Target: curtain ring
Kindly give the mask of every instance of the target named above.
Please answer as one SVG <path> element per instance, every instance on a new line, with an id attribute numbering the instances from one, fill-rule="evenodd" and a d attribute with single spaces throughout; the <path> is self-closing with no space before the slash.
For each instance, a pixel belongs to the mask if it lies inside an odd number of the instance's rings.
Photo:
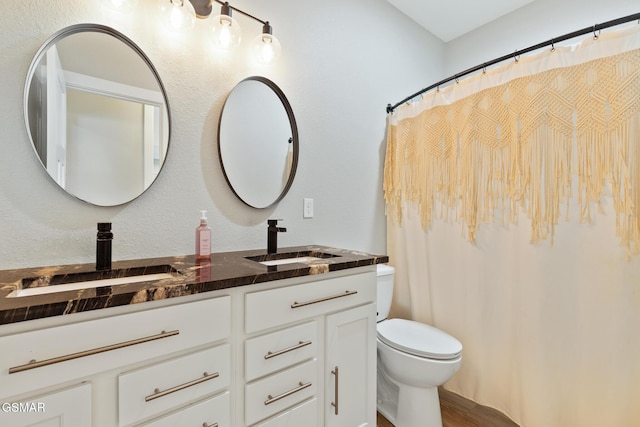
<path id="1" fill-rule="evenodd" d="M 593 29 L 593 36 L 594 40 L 597 40 L 599 36 L 600 30 L 599 30 L 597 35 L 596 33 L 596 28 L 597 24 L 594 24 Z"/>
<path id="2" fill-rule="evenodd" d="M 483 72 L 482 70 L 483 74 L 486 74 L 486 64 L 483 64 Z"/>
<path id="3" fill-rule="evenodd" d="M 518 51 L 517 52 L 517 48 L 514 52 L 514 56 L 513 57 L 515 61 L 515 63 L 518 63 L 519 61 L 519 55 L 516 55 Z"/>
<path id="4" fill-rule="evenodd" d="M 552 47 L 551 52 L 554 52 L 555 50 L 554 40 L 552 38 L 551 45 Z"/>

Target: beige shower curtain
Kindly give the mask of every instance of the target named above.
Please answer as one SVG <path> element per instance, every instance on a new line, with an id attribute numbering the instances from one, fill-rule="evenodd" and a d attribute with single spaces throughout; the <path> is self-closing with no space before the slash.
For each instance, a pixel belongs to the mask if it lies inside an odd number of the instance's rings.
<path id="1" fill-rule="evenodd" d="M 430 323 L 458 338 L 464 346 L 462 368 L 444 387 L 481 403 L 501 410 L 524 427 L 640 427 L 640 151 L 640 26 L 606 33 L 572 47 L 560 47 L 501 66 L 424 96 L 419 102 L 405 105 L 389 117 L 385 183 L 388 218 L 388 252 L 397 272 L 392 315 Z"/>

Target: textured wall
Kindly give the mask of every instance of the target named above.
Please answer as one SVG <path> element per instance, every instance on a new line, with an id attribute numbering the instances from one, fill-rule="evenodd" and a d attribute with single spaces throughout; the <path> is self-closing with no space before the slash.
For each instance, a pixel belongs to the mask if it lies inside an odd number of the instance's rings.
<path id="1" fill-rule="evenodd" d="M 280 237 L 281 245 L 322 244 L 381 253 L 386 252 L 384 211 L 381 184 L 385 131 L 385 107 L 442 75 L 443 44 L 382 0 L 312 1 L 276 0 L 272 1 L 244 0 L 237 6 L 263 19 L 269 19 L 284 48 L 279 62 L 270 67 L 257 65 L 249 58 L 248 41 L 260 32 L 260 25 L 237 14 L 244 33 L 243 48 L 226 55 L 212 50 L 208 43 L 208 21 L 198 21 L 193 33 L 171 38 L 158 23 L 159 0 L 138 0 L 137 14 L 122 15 L 103 9 L 99 0 L 16 1 L 0 0 L 0 116 L 2 153 L 0 160 L 0 269 L 93 261 L 95 250 L 95 224 L 99 221 L 113 221 L 115 260 L 192 253 L 200 209 L 207 209 L 214 234 L 213 249 L 219 251 L 266 247 L 266 218 L 284 218 L 288 232 Z M 172 118 L 172 136 L 167 162 L 158 179 L 150 189 L 132 203 L 110 208 L 93 207 L 66 194 L 45 174 L 32 150 L 23 120 L 23 93 L 26 74 L 34 54 L 50 35 L 67 26 L 88 21 L 108 25 L 127 35 L 145 51 L 156 67 L 167 89 Z M 262 75 L 275 81 L 287 95 L 295 113 L 300 133 L 300 158 L 297 176 L 288 196 L 275 207 L 259 211 L 243 205 L 228 189 L 218 161 L 216 139 L 218 118 L 225 97 L 237 82 L 250 75 Z M 302 220 L 302 197 L 315 198 L 315 218 Z"/>
<path id="2" fill-rule="evenodd" d="M 597 0 L 536 0 L 513 12 L 487 24 L 448 43 L 445 50 L 445 75 L 449 76 L 482 63 L 507 54 L 574 31 L 638 12 L 640 8 L 637 0 L 611 0 L 607 1 Z M 576 43 L 579 39 L 575 39 L 568 44 Z"/>

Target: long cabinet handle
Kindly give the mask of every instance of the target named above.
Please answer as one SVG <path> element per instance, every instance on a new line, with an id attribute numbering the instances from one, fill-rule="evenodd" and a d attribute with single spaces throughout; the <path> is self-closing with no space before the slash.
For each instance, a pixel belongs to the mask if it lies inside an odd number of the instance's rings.
<path id="1" fill-rule="evenodd" d="M 344 297 L 357 294 L 359 291 L 352 291 L 347 290 L 344 293 L 327 297 L 317 299 L 305 302 L 300 303 L 296 301 L 291 306 L 292 309 L 314 304 L 335 299 Z"/>
<path id="2" fill-rule="evenodd" d="M 290 347 L 274 352 L 269 351 L 264 357 L 265 361 L 272 358 L 298 349 L 306 346 L 312 344 L 312 341 L 299 341 L 299 343 Z"/>
<path id="3" fill-rule="evenodd" d="M 179 330 L 175 330 L 167 332 L 163 331 L 159 334 L 133 340 L 84 351 L 40 361 L 32 360 L 26 364 L 10 368 L 8 374 L 12 374 L 54 364 L 89 356 L 114 350 L 136 345 L 174 336 L 179 334 Z"/>
<path id="4" fill-rule="evenodd" d="M 339 415 L 339 394 L 338 396 L 339 390 L 339 368 L 337 365 L 334 370 L 330 372 L 334 375 L 335 375 L 334 392 L 335 401 L 330 404 L 336 409 L 334 411 L 335 415 Z"/>
<path id="5" fill-rule="evenodd" d="M 218 423 L 214 423 L 210 425 L 206 422 L 204 422 L 202 426 L 203 427 L 219 427 Z"/>
<path id="6" fill-rule="evenodd" d="M 264 405 L 268 405 L 273 403 L 284 398 L 311 386 L 312 384 L 311 382 L 305 383 L 299 382 L 299 386 L 295 388 L 279 395 L 274 397 L 272 395 L 268 395 L 268 399 L 264 401 Z"/>
<path id="7" fill-rule="evenodd" d="M 219 372 L 211 374 L 204 372 L 203 377 L 197 379 L 177 386 L 171 388 L 164 391 L 160 391 L 157 387 L 154 391 L 154 394 L 145 397 L 145 402 L 148 402 L 170 394 L 199 384 L 219 377 Z"/>

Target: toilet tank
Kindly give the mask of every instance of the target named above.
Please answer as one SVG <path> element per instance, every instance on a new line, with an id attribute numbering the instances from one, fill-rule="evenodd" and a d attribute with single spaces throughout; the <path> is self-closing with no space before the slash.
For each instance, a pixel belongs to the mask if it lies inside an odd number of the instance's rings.
<path id="1" fill-rule="evenodd" d="M 393 295 L 394 277 L 395 269 L 391 266 L 384 264 L 377 264 L 377 320 L 378 322 L 387 318 L 390 310 Z"/>

